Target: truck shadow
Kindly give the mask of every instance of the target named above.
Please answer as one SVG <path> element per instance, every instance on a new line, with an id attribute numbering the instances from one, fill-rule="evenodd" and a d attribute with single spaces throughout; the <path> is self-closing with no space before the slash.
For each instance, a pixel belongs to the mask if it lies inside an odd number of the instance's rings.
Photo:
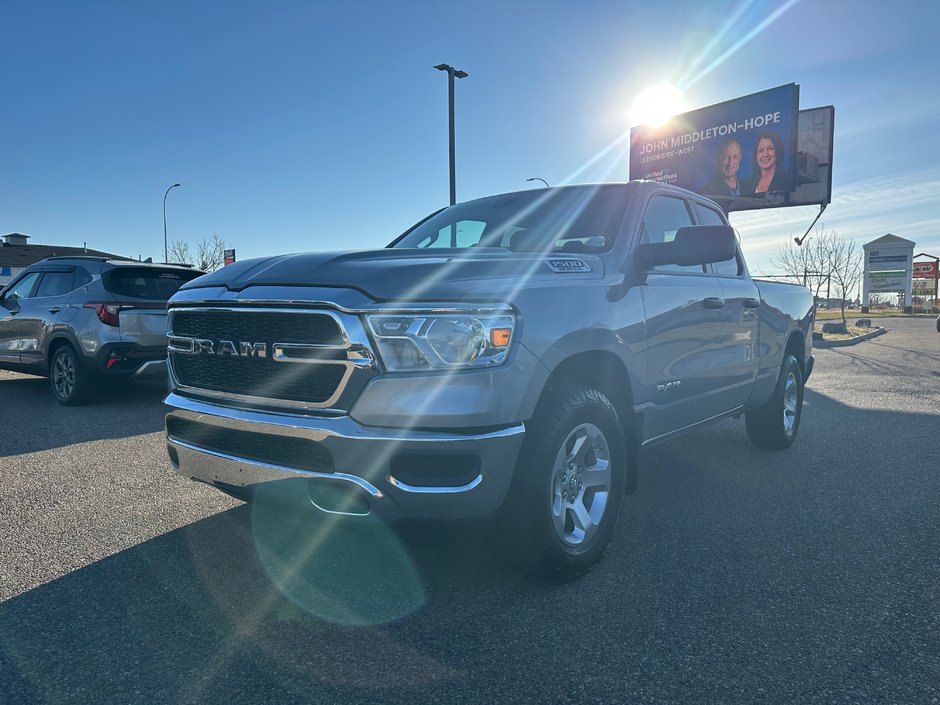
<path id="1" fill-rule="evenodd" d="M 276 505 L 260 510 L 243 505 L 150 540 L 0 604 L 0 702 L 229 702 L 218 688 L 219 681 L 250 679 L 251 702 L 273 702 L 284 692 L 284 681 L 312 686 L 330 702 L 348 687 L 411 690 L 455 677 L 457 669 L 399 635 L 398 623 L 417 614 L 426 628 L 472 617 L 479 610 L 478 591 L 518 591 L 519 600 L 532 589 L 517 589 L 529 581 L 494 561 L 485 547 L 475 548 L 463 540 L 461 549 L 440 540 L 410 542 L 382 525 L 338 529 Z"/>
<path id="2" fill-rule="evenodd" d="M 89 404 L 77 407 L 64 407 L 53 399 L 47 378 L 0 373 L 0 415 L 4 419 L 0 436 L 0 457 L 50 449 L 91 441 L 152 433 L 163 429 L 165 385 L 156 383 L 131 383 L 103 386 Z"/>
<path id="3" fill-rule="evenodd" d="M 936 542 L 935 481 L 911 450 L 906 431 L 936 423 L 936 415 L 855 409 L 808 390 L 801 438 L 787 453 L 750 447 L 741 423 L 725 422 L 648 452 L 637 495 L 630 497 L 615 540 L 603 563 L 585 579 L 570 583 L 537 582 L 494 559 L 487 530 L 471 525 L 392 531 L 378 524 L 341 527 L 272 505 L 257 509 L 243 505 L 177 529 L 0 603 L 0 702 L 176 702 L 231 703 L 236 693 L 247 702 L 548 702 L 586 673 L 608 702 L 628 689 L 656 702 L 727 701 L 730 692 L 762 692 L 767 701 L 804 701 L 824 685 L 837 691 L 875 687 L 854 666 L 860 658 L 880 665 L 870 678 L 917 660 L 912 646 L 932 638 L 896 586 Z M 871 436 L 878 435 L 882 457 L 909 459 L 884 482 L 885 468 L 871 461 Z M 696 674 L 675 679 L 676 664 L 694 663 Z M 819 665 L 818 680 L 806 674 L 806 662 Z M 885 700 L 913 701 L 906 692 Z M 877 645 L 898 644 L 889 654 Z"/>

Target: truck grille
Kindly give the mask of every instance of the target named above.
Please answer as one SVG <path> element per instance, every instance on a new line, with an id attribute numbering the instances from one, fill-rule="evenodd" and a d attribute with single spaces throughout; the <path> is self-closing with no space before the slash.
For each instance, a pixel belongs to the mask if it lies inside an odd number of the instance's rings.
<path id="1" fill-rule="evenodd" d="M 173 335 L 216 340 L 260 341 L 288 343 L 308 343 L 339 346 L 343 344 L 343 336 L 335 319 L 328 315 L 305 312 L 294 313 L 266 311 L 262 308 L 242 311 L 214 310 L 210 311 L 172 311 L 170 325 Z"/>
<path id="2" fill-rule="evenodd" d="M 250 397 L 242 401 L 268 400 L 321 407 L 336 399 L 349 372 L 345 351 L 348 341 L 338 319 L 328 314 L 308 311 L 276 311 L 260 308 L 236 310 L 228 309 L 170 310 L 168 327 L 170 336 L 212 341 L 215 346 L 220 341 L 231 341 L 237 350 L 241 343 L 264 345 L 265 355 L 211 354 L 189 354 L 169 349 L 169 360 L 173 376 L 180 386 L 208 392 L 217 396 Z M 274 360 L 274 348 L 276 344 L 328 346 L 317 354 L 318 362 Z"/>

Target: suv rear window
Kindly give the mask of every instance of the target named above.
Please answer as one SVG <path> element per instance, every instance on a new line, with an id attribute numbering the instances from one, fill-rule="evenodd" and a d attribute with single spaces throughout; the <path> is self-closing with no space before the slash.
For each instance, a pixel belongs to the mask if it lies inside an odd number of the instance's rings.
<path id="1" fill-rule="evenodd" d="M 195 271 L 165 270 L 145 267 L 117 267 L 102 274 L 102 279 L 107 290 L 119 297 L 126 297 L 153 300 L 168 300 L 185 283 L 201 275 L 203 272 Z"/>

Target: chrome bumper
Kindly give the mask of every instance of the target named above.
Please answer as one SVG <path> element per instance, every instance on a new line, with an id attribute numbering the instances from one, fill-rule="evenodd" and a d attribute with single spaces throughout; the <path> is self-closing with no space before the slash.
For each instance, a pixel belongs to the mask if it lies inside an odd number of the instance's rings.
<path id="1" fill-rule="evenodd" d="M 308 439 L 325 447 L 333 457 L 334 471 L 320 472 L 242 458 L 219 448 L 206 449 L 167 434 L 168 451 L 176 472 L 195 480 L 236 489 L 245 488 L 314 507 L 329 513 L 356 515 L 371 514 L 390 522 L 406 519 L 481 517 L 496 511 L 505 499 L 525 431 L 523 424 L 491 432 L 473 435 L 364 427 L 348 416 L 319 417 L 231 408 L 170 393 L 164 402 L 172 408 L 166 419 L 178 418 L 223 429 L 277 436 Z M 479 457 L 479 474 L 469 482 L 456 486 L 424 486 L 406 483 L 392 474 L 391 459 L 397 454 L 458 454 Z M 325 500 L 323 489 L 339 490 L 340 501 Z"/>

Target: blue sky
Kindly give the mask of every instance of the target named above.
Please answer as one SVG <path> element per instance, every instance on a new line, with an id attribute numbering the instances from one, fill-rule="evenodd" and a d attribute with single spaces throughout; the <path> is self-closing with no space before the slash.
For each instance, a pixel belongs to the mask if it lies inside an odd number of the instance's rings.
<path id="1" fill-rule="evenodd" d="M 142 2 L 7 2 L 0 14 L 5 39 L 0 48 L 0 154 L 0 233 L 23 232 L 35 243 L 82 245 L 130 256 L 163 258 L 162 197 L 169 184 L 183 183 L 168 196 L 169 238 L 195 242 L 216 232 L 244 258 L 283 252 L 381 247 L 415 221 L 448 201 L 446 77 L 431 67 L 444 61 L 471 73 L 457 84 L 458 200 L 528 187 L 525 178 L 538 175 L 551 183 L 626 180 L 628 112 L 635 95 L 651 84 L 686 79 L 685 96 L 690 109 L 790 82 L 801 84 L 801 106 L 836 105 L 833 201 L 821 222 L 860 243 L 889 232 L 917 241 L 919 249 L 940 254 L 940 68 L 935 37 L 940 11 L 934 3 L 803 0 L 799 2 L 576 2 L 553 0 L 510 2 Z M 812 207 L 733 215 L 752 269 L 771 272 L 769 257 L 793 235 L 802 234 L 816 213 Z"/>

